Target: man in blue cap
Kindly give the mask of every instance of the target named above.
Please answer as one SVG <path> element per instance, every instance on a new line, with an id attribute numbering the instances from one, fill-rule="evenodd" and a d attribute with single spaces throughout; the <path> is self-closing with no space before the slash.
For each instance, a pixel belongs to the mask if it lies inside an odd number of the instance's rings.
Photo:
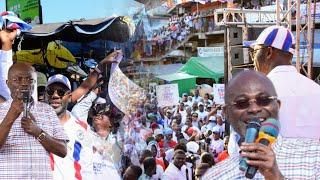
<path id="1" fill-rule="evenodd" d="M 320 133 L 318 129 L 320 128 L 320 112 L 318 108 L 320 105 L 320 86 L 310 79 L 300 74 L 292 64 L 293 48 L 295 41 L 294 37 L 290 30 L 281 26 L 270 26 L 264 30 L 253 44 L 247 43 L 252 48 L 251 55 L 257 70 L 267 75 L 274 85 L 279 98 L 282 102 L 282 106 L 279 113 L 279 119 L 282 125 L 282 130 L 281 132 L 284 137 L 302 137 L 320 139 Z"/>

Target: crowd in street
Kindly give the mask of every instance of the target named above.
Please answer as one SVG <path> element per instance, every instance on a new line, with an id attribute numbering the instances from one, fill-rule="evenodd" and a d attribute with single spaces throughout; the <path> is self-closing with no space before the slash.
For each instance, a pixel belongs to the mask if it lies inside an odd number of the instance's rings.
<path id="1" fill-rule="evenodd" d="M 163 55 L 163 54 L 177 45 L 187 39 L 190 34 L 202 32 L 211 32 L 215 30 L 215 28 L 213 16 L 200 16 L 200 14 L 194 13 L 185 13 L 182 15 L 174 15 L 170 18 L 167 26 L 164 26 L 159 29 L 154 30 L 152 37 L 149 38 L 145 36 L 139 41 L 135 45 L 135 55 L 139 52 L 141 57 L 151 57 Z"/>
<path id="2" fill-rule="evenodd" d="M 172 179 L 180 174 L 184 177 L 189 176 L 189 180 L 194 175 L 195 167 L 202 162 L 209 162 L 212 166 L 216 163 L 221 161 L 228 156 L 227 150 L 225 145 L 228 141 L 228 137 L 225 137 L 225 122 L 223 113 L 219 104 L 215 104 L 212 95 L 206 94 L 202 98 L 199 94 L 199 90 L 197 88 L 192 96 L 186 93 L 183 94 L 180 101 L 176 106 L 159 108 L 157 106 L 156 99 L 151 96 L 148 97 L 146 102 L 140 107 L 137 114 L 132 119 L 123 122 L 128 122 L 129 129 L 127 134 L 124 153 L 130 160 L 130 168 L 123 173 L 125 178 L 127 171 L 131 171 L 133 166 L 137 166 L 143 168 L 147 166 L 143 160 L 147 157 L 153 158 L 157 164 L 156 172 L 152 179 Z M 175 160 L 174 156 L 181 156 L 186 153 L 183 163 L 181 161 L 183 170 L 179 171 L 173 166 Z M 178 148 L 184 153 L 179 154 L 175 154 Z"/>

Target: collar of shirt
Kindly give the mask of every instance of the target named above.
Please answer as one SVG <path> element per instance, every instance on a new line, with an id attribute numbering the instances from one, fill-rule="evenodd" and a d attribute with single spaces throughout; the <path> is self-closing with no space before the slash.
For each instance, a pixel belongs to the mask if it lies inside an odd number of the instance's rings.
<path id="1" fill-rule="evenodd" d="M 297 72 L 296 68 L 294 66 L 290 65 L 279 65 L 281 66 L 277 66 L 270 71 L 267 76 L 271 76 L 276 73 L 283 72 Z"/>

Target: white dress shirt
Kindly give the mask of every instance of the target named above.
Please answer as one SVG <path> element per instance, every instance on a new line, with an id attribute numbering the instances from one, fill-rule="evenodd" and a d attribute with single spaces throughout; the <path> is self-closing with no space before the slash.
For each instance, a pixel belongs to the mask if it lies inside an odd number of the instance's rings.
<path id="1" fill-rule="evenodd" d="M 186 169 L 188 169 L 188 180 L 192 180 L 192 173 L 190 168 L 186 168 L 188 167 L 185 165 L 182 166 L 180 171 L 173 163 L 170 163 L 168 167 L 167 168 L 164 173 L 163 180 L 186 180 Z"/>
<path id="2" fill-rule="evenodd" d="M 162 166 L 161 166 L 157 164 L 156 167 L 156 174 L 155 174 L 151 177 L 147 176 L 144 172 L 144 167 L 142 163 L 140 166 L 143 172 L 143 173 L 139 178 L 139 180 L 141 179 L 142 180 L 148 179 L 153 180 L 157 180 L 162 179 L 164 172 Z"/>
<path id="3" fill-rule="evenodd" d="M 300 137 L 313 138 L 320 139 L 320 113 L 319 109 L 320 105 L 320 86 L 313 81 L 304 76 L 297 72 L 294 66 L 288 65 L 276 66 L 267 76 L 273 83 L 275 87 L 278 97 L 281 101 L 281 105 L 279 113 L 279 119 L 281 123 L 281 130 L 280 132 L 283 137 Z"/>

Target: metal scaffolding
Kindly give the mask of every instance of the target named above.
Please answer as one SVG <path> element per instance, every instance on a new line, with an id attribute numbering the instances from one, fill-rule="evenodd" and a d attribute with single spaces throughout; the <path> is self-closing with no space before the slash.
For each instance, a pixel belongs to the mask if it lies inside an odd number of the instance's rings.
<path id="1" fill-rule="evenodd" d="M 296 36 L 295 49 L 296 65 L 298 72 L 305 74 L 308 78 L 313 79 L 320 84 L 320 74 L 316 75 L 313 71 L 314 36 L 316 2 L 313 3 L 312 0 L 306 0 L 307 4 L 306 5 L 307 12 L 303 14 L 301 19 L 301 0 L 287 0 L 289 6 L 285 7 L 280 4 L 280 0 L 276 0 L 276 11 L 253 10 L 249 9 L 237 9 L 231 8 L 217 9 L 215 12 L 215 23 L 219 26 L 225 27 L 225 60 L 226 58 L 225 67 L 226 67 L 225 74 L 225 82 L 232 78 L 232 68 L 237 68 L 231 64 L 231 51 L 235 46 L 230 45 L 230 28 L 237 27 L 242 27 L 243 31 L 243 40 L 246 40 L 248 34 L 247 29 L 250 27 L 258 28 L 271 26 L 275 24 L 285 26 L 293 31 L 295 26 Z M 292 11 L 296 11 L 296 20 L 292 22 Z M 247 50 L 244 50 L 244 55 L 247 56 Z M 301 42 L 301 36 L 303 36 L 304 42 Z M 307 56 L 303 56 L 305 51 L 306 51 Z"/>
<path id="2" fill-rule="evenodd" d="M 243 49 L 243 54 L 244 64 L 235 66 L 231 63 L 232 59 L 231 52 L 233 48 L 238 48 L 243 46 L 241 45 L 231 45 L 231 40 L 232 38 L 231 29 L 241 27 L 243 36 L 242 35 L 243 40 L 248 40 L 248 28 L 265 28 L 272 25 L 276 24 L 276 11 L 268 11 L 248 9 L 224 8 L 215 10 L 214 19 L 215 17 L 215 25 L 225 27 L 225 31 L 224 35 L 225 41 L 225 79 L 225 83 L 232 78 L 232 70 L 239 68 L 252 68 L 253 65 L 249 63 L 248 49 Z"/>
<path id="3" fill-rule="evenodd" d="M 313 61 L 314 45 L 313 47 L 314 41 L 315 16 L 312 17 L 311 9 L 313 4 L 314 14 L 316 9 L 316 2 L 312 3 L 312 0 L 307 0 L 307 12 L 304 17 L 300 18 L 301 16 L 301 0 L 296 0 L 293 2 L 290 0 L 288 0 L 288 6 L 286 11 L 281 8 L 280 4 L 280 0 L 276 0 L 276 4 L 277 24 L 286 23 L 288 28 L 292 29 L 293 24 L 292 26 L 291 13 L 294 8 L 296 12 L 295 30 L 296 34 L 295 50 L 296 62 L 296 67 L 299 72 L 306 74 L 308 78 L 313 79 Z M 305 58 L 300 54 L 302 53 L 301 49 L 302 47 L 307 49 L 307 54 L 306 61 L 301 61 L 301 58 Z M 303 35 L 307 43 L 301 43 L 301 35 Z M 319 82 L 319 75 L 314 79 Z M 284 13 L 284 16 L 280 19 L 281 13 Z"/>

